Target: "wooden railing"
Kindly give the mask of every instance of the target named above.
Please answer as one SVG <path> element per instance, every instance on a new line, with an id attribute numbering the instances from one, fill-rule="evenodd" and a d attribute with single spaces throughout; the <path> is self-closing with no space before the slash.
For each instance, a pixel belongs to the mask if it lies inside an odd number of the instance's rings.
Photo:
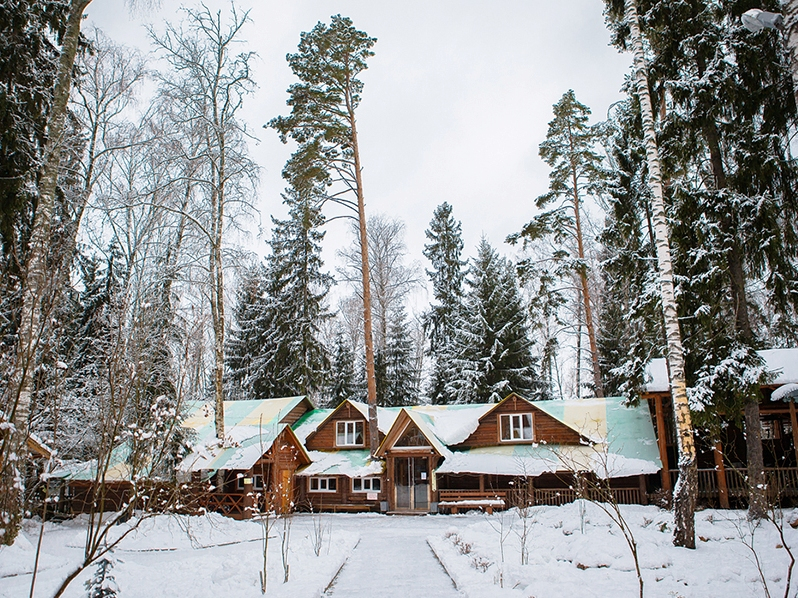
<path id="1" fill-rule="evenodd" d="M 575 501 L 579 496 L 578 491 L 573 488 L 549 489 L 532 488 L 528 489 L 517 489 L 508 491 L 500 490 L 439 490 L 440 502 L 470 501 L 498 499 L 504 500 L 507 507 L 527 505 L 550 505 L 557 506 Z M 642 504 L 639 488 L 613 488 L 611 491 L 615 501 L 620 504 Z M 605 502 L 609 500 L 606 489 L 591 488 L 586 490 L 590 500 Z"/>
<path id="2" fill-rule="evenodd" d="M 798 468 L 765 468 L 769 497 L 774 500 L 789 497 L 798 497 Z M 729 497 L 736 498 L 747 498 L 748 491 L 747 482 L 747 468 L 725 468 L 726 485 Z M 714 469 L 698 469 L 698 494 L 700 498 L 715 499 L 719 497 L 718 478 L 718 472 Z M 671 481 L 674 486 L 678 477 L 678 470 L 670 470 Z"/>

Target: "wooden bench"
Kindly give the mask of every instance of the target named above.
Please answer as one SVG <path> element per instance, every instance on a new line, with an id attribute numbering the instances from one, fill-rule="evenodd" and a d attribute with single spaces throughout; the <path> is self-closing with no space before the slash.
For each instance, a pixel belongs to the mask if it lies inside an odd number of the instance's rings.
<path id="1" fill-rule="evenodd" d="M 458 490 L 439 490 L 439 497 L 438 508 L 448 510 L 451 514 L 456 514 L 461 510 L 472 510 L 477 509 L 485 511 L 491 515 L 494 508 L 501 509 L 506 506 L 506 492 L 500 491 Z"/>

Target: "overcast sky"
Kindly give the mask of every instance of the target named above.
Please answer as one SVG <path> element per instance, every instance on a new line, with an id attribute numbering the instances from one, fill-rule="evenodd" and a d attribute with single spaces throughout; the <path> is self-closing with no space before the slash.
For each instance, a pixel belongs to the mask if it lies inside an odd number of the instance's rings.
<path id="1" fill-rule="evenodd" d="M 462 222 L 466 256 L 472 256 L 482 234 L 506 255 L 514 251 L 503 240 L 534 215 L 534 199 L 548 189 L 548 168 L 537 155 L 552 116 L 552 107 L 568 89 L 593 110 L 594 121 L 605 119 L 608 107 L 623 97 L 619 90 L 632 58 L 609 47 L 601 0 L 493 0 L 403 0 L 395 3 L 376 0 L 240 0 L 237 5 L 250 11 L 251 22 L 243 29 L 244 47 L 256 51 L 255 76 L 259 90 L 245 101 L 244 118 L 259 140 L 250 151 L 262 170 L 257 202 L 265 232 L 258 239 L 256 227 L 248 244 L 262 255 L 269 232 L 269 215 L 285 216 L 279 193 L 286 187 L 279 174 L 292 149 L 280 143 L 276 132 L 261 127 L 274 116 L 288 113 L 286 88 L 295 80 L 284 57 L 296 50 L 300 33 L 338 13 L 351 18 L 357 28 L 378 39 L 368 70 L 361 77 L 366 86 L 357 116 L 363 166 L 367 214 L 382 213 L 405 221 L 410 258 L 428 266 L 422 254 L 426 229 L 435 207 L 446 200 L 454 206 L 454 216 Z M 182 3 L 167 0 L 131 16 L 122 0 L 94 0 L 87 10 L 89 26 L 96 25 L 117 42 L 150 51 L 144 24 L 162 29 L 164 21 L 178 22 Z M 345 221 L 335 221 L 329 225 L 324 256 L 332 269 L 336 247 L 347 240 Z M 228 12 L 229 2 L 205 2 L 212 8 Z"/>

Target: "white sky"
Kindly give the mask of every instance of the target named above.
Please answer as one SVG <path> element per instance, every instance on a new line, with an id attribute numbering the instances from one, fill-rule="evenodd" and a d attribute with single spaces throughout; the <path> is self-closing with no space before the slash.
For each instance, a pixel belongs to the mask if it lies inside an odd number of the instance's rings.
<path id="1" fill-rule="evenodd" d="M 248 48 L 257 51 L 254 75 L 260 89 L 245 102 L 243 117 L 260 141 L 251 148 L 253 158 L 262 167 L 258 201 L 265 230 L 259 239 L 256 225 L 249 246 L 263 255 L 271 214 L 284 217 L 280 194 L 286 185 L 279 175 L 292 149 L 280 143 L 276 132 L 261 127 L 274 116 L 288 113 L 286 88 L 295 81 L 284 56 L 296 50 L 300 33 L 338 13 L 351 17 L 356 27 L 378 39 L 368 70 L 362 75 L 365 87 L 358 115 L 367 214 L 382 213 L 405 221 L 409 258 L 429 267 L 422 253 L 426 230 L 435 207 L 446 200 L 454 206 L 454 216 L 462 222 L 466 256 L 472 256 L 482 234 L 503 253 L 513 253 L 503 240 L 534 216 L 534 199 L 548 189 L 548 168 L 538 156 L 538 145 L 544 140 L 553 105 L 569 89 L 574 89 L 579 100 L 592 108 L 595 120 L 605 120 L 608 107 L 623 97 L 619 91 L 632 58 L 608 46 L 609 34 L 604 25 L 602 0 L 493 0 L 404 0 L 390 3 L 376 0 L 239 0 L 238 6 L 252 10 L 243 34 Z M 149 51 L 144 23 L 160 28 L 166 20 L 178 22 L 180 2 L 162 0 L 160 6 L 131 15 L 122 0 L 96 0 L 87 8 L 89 26 L 95 25 L 117 42 Z M 331 270 L 334 266 L 336 248 L 348 240 L 346 221 L 335 221 L 329 225 L 324 256 Z M 206 4 L 227 12 L 230 3 L 213 0 Z"/>

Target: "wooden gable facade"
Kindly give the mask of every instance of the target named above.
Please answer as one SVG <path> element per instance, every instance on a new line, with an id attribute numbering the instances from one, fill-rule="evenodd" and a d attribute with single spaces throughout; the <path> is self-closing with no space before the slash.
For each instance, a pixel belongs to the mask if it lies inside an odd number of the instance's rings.
<path id="1" fill-rule="evenodd" d="M 355 449 L 362 449 L 370 447 L 370 434 L 367 417 L 351 401 L 345 400 L 319 425 L 315 431 L 308 435 L 305 446 L 308 450 L 325 451 Z"/>
<path id="2" fill-rule="evenodd" d="M 502 444 L 537 443 L 560 444 L 579 444 L 582 438 L 579 432 L 559 421 L 519 395 L 512 393 L 480 418 L 478 428 L 462 443 L 452 448 L 472 448 L 494 446 Z M 528 414 L 531 420 L 530 432 L 532 437 L 526 437 L 524 416 Z M 513 432 L 521 432 L 514 436 Z"/>
<path id="3" fill-rule="evenodd" d="M 386 498 L 384 479 L 381 465 L 376 473 L 370 459 L 370 434 L 368 421 L 361 407 L 346 399 L 328 415 L 305 440 L 305 447 L 319 457 L 319 463 L 298 475 L 296 484 L 299 492 L 299 506 L 315 511 L 351 512 L 364 511 L 379 511 Z M 385 437 L 380 433 L 379 441 Z"/>
<path id="4" fill-rule="evenodd" d="M 435 470 L 444 456 L 446 449 L 434 435 L 427 429 L 420 416 L 412 415 L 408 410 L 402 409 L 399 413 L 377 452 L 377 456 L 385 459 L 385 486 L 388 512 L 427 512 L 436 510 L 437 498 L 437 487 L 435 483 Z"/>

